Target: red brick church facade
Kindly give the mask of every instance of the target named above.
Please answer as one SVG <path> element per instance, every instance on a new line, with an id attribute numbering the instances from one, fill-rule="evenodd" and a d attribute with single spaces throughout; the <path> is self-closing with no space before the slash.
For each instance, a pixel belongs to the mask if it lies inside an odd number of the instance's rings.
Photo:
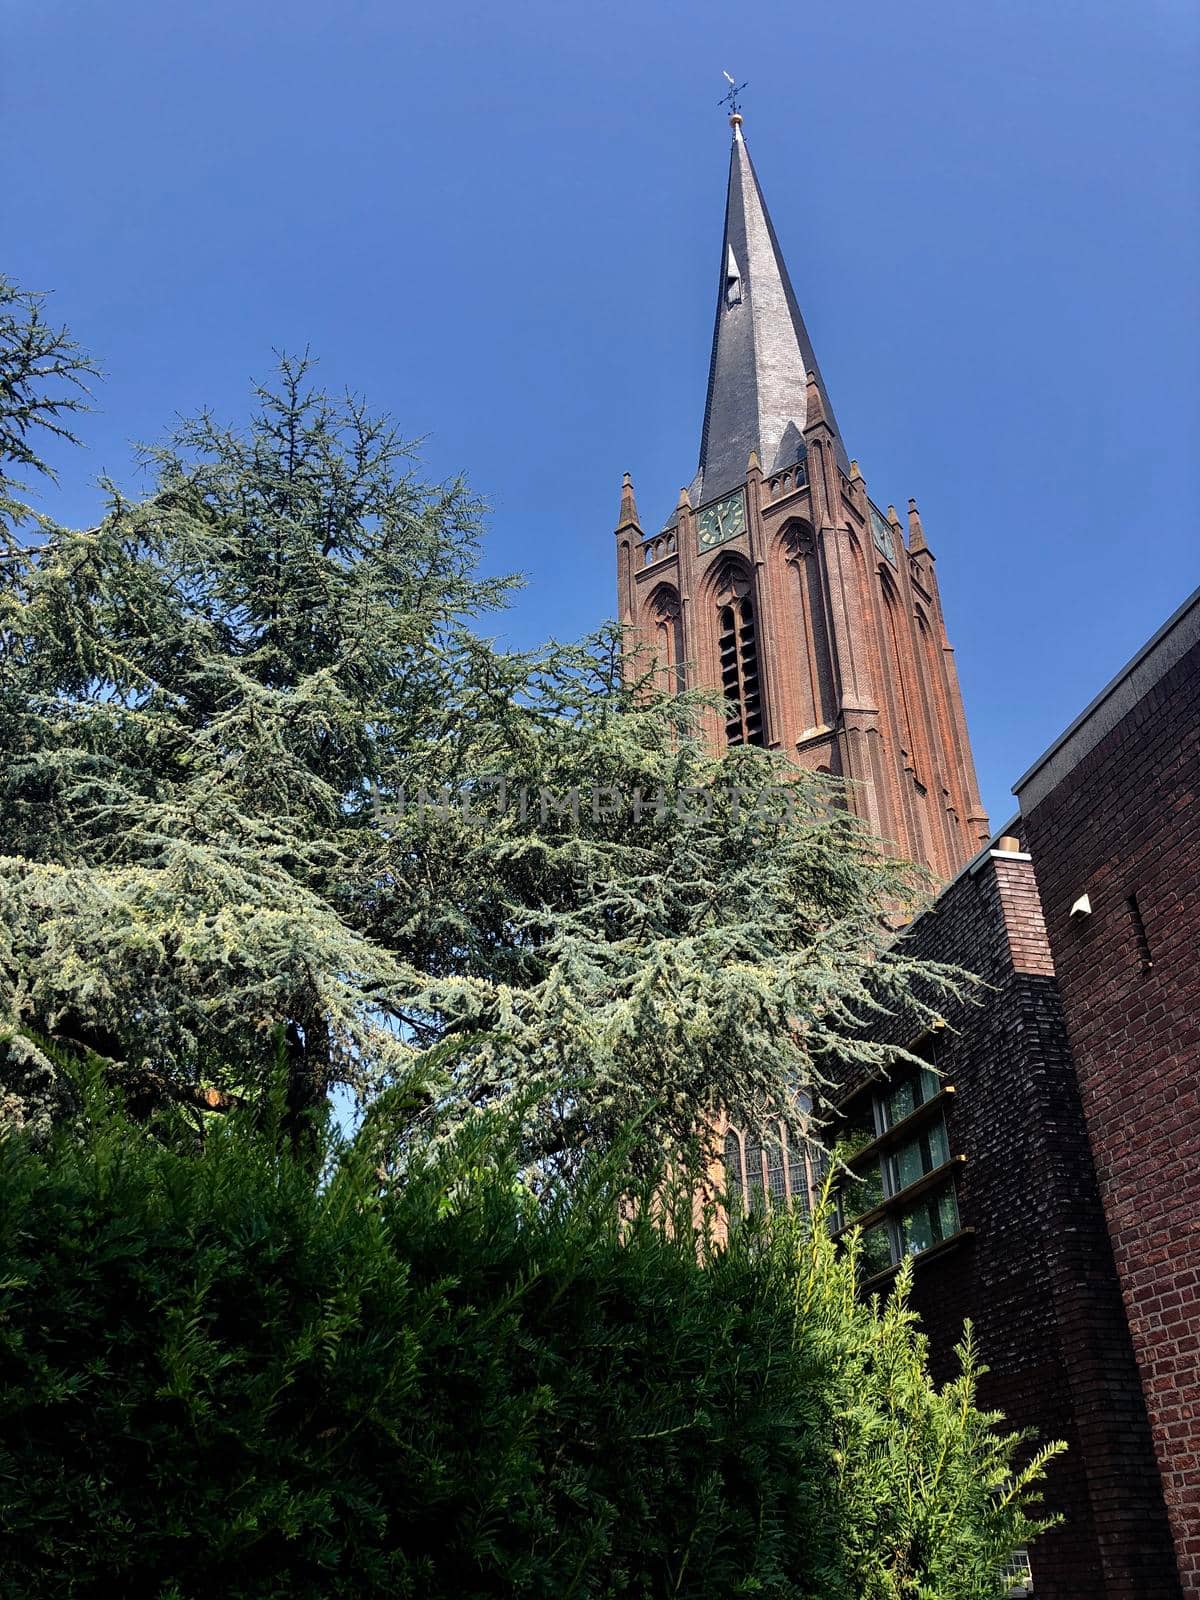
<path id="1" fill-rule="evenodd" d="M 728 712 L 711 716 L 713 743 L 756 743 L 850 780 L 847 800 L 890 850 L 926 865 L 942 889 L 936 904 L 903 934 L 916 954 L 969 967 L 989 982 L 986 1003 L 959 1006 L 936 1035 L 921 1037 L 899 1017 L 877 1034 L 926 1056 L 934 1072 L 844 1081 L 826 1113 L 862 1129 L 861 1199 L 847 1199 L 845 1221 L 863 1226 L 871 1289 L 885 1291 L 903 1256 L 915 1255 L 914 1303 L 928 1332 L 935 1372 L 948 1377 L 963 1317 L 972 1317 L 990 1373 L 984 1395 L 1017 1425 L 1069 1441 L 1047 1499 L 1067 1520 L 1040 1542 L 1013 1592 L 1050 1600 L 1200 1600 L 1200 1108 L 1197 1104 L 1197 767 L 1200 697 L 1200 598 L 1170 648 L 1153 643 L 1019 786 L 1023 814 L 992 840 L 982 806 L 932 557 L 914 501 L 908 501 L 907 536 L 892 506 L 881 512 L 844 444 L 735 113 L 711 363 L 699 468 L 663 527 L 645 533 L 627 476 L 616 530 L 619 616 L 666 683 L 720 689 Z M 724 1147 L 728 1181 L 750 1201 L 781 1192 L 762 1139 L 729 1129 Z M 1069 903 L 1091 885 L 1097 904 L 1090 928 Z"/>

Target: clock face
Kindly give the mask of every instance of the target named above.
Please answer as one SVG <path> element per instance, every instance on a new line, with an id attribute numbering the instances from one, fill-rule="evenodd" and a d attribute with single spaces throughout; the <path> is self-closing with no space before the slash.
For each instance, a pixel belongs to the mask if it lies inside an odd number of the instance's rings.
<path id="1" fill-rule="evenodd" d="M 703 553 L 745 532 L 746 524 L 744 493 L 739 489 L 729 496 L 700 509 L 697 516 L 698 541 L 699 551 Z"/>
<path id="2" fill-rule="evenodd" d="M 873 539 L 876 547 L 894 567 L 896 561 L 893 533 L 890 525 L 872 504 L 869 508 Z"/>

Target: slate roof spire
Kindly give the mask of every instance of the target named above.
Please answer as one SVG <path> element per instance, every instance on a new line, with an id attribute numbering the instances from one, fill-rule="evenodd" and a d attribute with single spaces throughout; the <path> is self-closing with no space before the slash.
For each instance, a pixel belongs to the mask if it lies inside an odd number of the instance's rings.
<path id="1" fill-rule="evenodd" d="M 829 399 L 742 133 L 742 116 L 736 112 L 730 119 L 733 132 L 720 277 L 699 470 L 691 495 L 693 505 L 709 501 L 744 480 L 747 457 L 756 450 L 766 474 L 794 462 L 801 451 L 806 423 L 808 377 L 811 372 L 820 391 L 825 417 L 834 434 L 840 466 L 848 471 L 848 463 Z"/>

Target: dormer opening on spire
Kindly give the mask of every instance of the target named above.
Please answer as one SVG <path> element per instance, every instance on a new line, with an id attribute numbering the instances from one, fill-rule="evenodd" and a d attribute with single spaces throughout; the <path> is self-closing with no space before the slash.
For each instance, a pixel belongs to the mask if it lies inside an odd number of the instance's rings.
<path id="1" fill-rule="evenodd" d="M 740 304 L 742 299 L 741 284 L 741 275 L 731 246 L 727 246 L 725 285 L 725 301 L 727 308 Z"/>

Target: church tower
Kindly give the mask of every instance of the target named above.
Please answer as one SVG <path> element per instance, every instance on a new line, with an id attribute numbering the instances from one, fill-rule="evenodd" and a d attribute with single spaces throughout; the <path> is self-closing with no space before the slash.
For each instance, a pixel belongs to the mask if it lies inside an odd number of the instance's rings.
<path id="1" fill-rule="evenodd" d="M 988 822 L 981 806 L 952 650 L 947 639 L 934 565 L 914 499 L 908 502 L 907 537 L 893 505 L 884 514 L 872 500 L 857 462 L 849 459 L 735 112 L 710 370 L 698 471 L 660 532 L 644 534 L 628 475 L 623 486 L 617 538 L 619 616 L 642 647 L 658 658 L 665 684 L 718 688 L 727 699 L 728 715 L 710 719 L 713 743 L 752 743 L 782 751 L 798 764 L 850 779 L 850 804 L 896 854 L 924 863 L 943 883 L 988 841 Z"/>

